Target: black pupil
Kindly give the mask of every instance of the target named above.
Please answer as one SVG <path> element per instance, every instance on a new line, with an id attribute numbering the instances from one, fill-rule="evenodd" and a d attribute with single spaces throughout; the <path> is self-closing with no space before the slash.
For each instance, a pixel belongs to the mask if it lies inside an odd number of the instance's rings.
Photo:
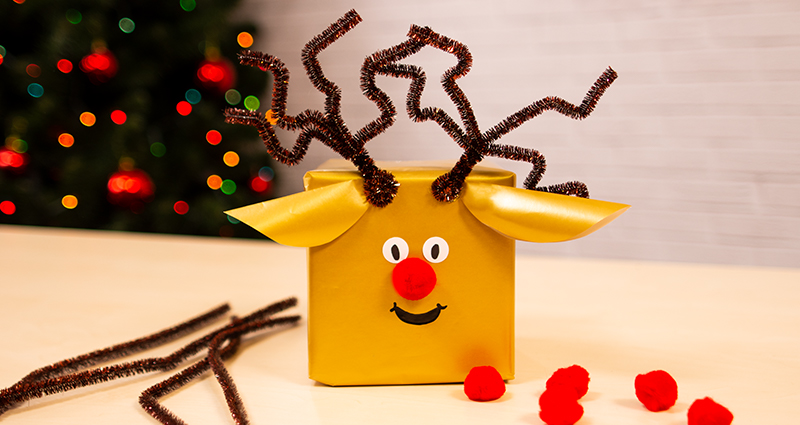
<path id="1" fill-rule="evenodd" d="M 400 251 L 398 246 L 396 245 L 392 245 L 391 249 L 391 253 L 393 257 L 396 261 L 400 260 Z"/>
<path id="2" fill-rule="evenodd" d="M 434 260 L 438 259 L 438 257 L 440 253 L 440 248 L 438 244 L 436 244 L 431 247 L 431 256 Z"/>

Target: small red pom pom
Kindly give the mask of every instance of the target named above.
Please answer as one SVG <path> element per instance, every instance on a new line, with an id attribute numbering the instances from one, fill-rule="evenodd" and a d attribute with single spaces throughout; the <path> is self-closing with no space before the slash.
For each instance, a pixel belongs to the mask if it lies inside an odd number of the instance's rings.
<path id="1" fill-rule="evenodd" d="M 662 370 L 656 370 L 647 373 L 638 375 L 635 379 L 635 393 L 638 400 L 650 411 L 656 412 L 666 410 L 674 405 L 678 397 L 678 391 L 677 384 L 673 377 L 668 373 Z"/>
<path id="2" fill-rule="evenodd" d="M 548 390 L 558 386 L 562 386 L 573 389 L 576 395 L 576 400 L 582 398 L 588 391 L 588 385 L 590 380 L 588 371 L 579 365 L 573 365 L 569 367 L 559 369 L 546 381 L 546 387 Z"/>
<path id="3" fill-rule="evenodd" d="M 687 414 L 688 418 L 688 425 L 730 425 L 733 420 L 733 415 L 728 409 L 714 401 L 713 399 L 708 397 L 695 400 L 690 407 Z"/>
<path id="4" fill-rule="evenodd" d="M 539 415 L 542 421 L 549 425 L 573 425 L 583 416 L 584 410 L 575 397 L 575 391 L 571 388 L 563 386 L 555 386 L 544 391 L 539 399 L 540 410 Z"/>
<path id="5" fill-rule="evenodd" d="M 505 383 L 497 370 L 491 366 L 479 366 L 471 369 L 464 381 L 464 392 L 470 400 L 477 401 L 489 401 L 499 399 L 505 392 Z"/>

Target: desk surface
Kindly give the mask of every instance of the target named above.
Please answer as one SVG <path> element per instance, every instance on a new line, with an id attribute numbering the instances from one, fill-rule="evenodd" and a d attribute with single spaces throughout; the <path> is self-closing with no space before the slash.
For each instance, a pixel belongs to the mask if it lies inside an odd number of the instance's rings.
<path id="1" fill-rule="evenodd" d="M 306 324 L 251 338 L 228 364 L 253 424 L 348 424 L 470 423 L 539 424 L 537 400 L 549 375 L 558 368 L 580 363 L 592 374 L 589 392 L 581 401 L 586 413 L 578 425 L 686 424 L 686 411 L 694 399 L 709 396 L 729 408 L 735 416 L 734 424 L 778 424 L 795 418 L 800 400 L 800 270 L 531 257 L 519 257 L 517 263 L 517 378 L 508 383 L 506 396 L 492 403 L 474 403 L 465 398 L 461 385 L 396 386 L 335 388 L 317 384 L 306 377 Z M 0 387 L 8 387 L 33 369 L 73 356 L 155 332 L 229 301 L 233 314 L 243 315 L 282 298 L 297 295 L 301 304 L 291 311 L 304 315 L 306 306 L 305 251 L 256 240 L 234 240 L 0 226 Z M 136 403 L 140 392 L 171 375 L 158 373 L 129 378 L 24 403 L 0 417 L 4 424 L 79 423 L 156 424 Z M 166 406 L 189 424 L 232 423 L 219 387 L 209 374 L 162 400 Z M 650 413 L 634 398 L 634 376 L 655 369 L 670 371 L 679 384 L 679 402 L 667 412 Z M 203 331 L 138 356 L 165 355 Z"/>

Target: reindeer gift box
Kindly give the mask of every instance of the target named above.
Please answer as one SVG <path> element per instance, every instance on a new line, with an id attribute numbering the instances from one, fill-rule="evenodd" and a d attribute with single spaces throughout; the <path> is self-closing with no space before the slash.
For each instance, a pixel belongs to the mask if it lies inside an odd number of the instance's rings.
<path id="1" fill-rule="evenodd" d="M 353 135 L 340 117 L 340 89 L 325 77 L 316 56 L 362 20 L 353 10 L 305 45 L 302 53 L 304 66 L 312 84 L 326 95 L 325 112 L 306 110 L 295 116 L 285 114 L 289 77 L 285 64 L 271 55 L 250 51 L 241 53 L 241 63 L 273 73 L 272 109 L 264 113 L 234 109 L 226 110 L 227 122 L 255 126 L 272 157 L 291 166 L 302 159 L 311 140 L 318 139 L 343 157 L 306 174 L 304 192 L 226 212 L 283 245 L 308 247 L 309 310 L 308 315 L 309 376 L 328 385 L 372 385 L 462 382 L 473 366 L 492 365 L 505 380 L 514 378 L 514 280 L 515 241 L 554 242 L 580 238 L 600 228 L 624 212 L 629 206 L 590 199 L 584 183 L 572 182 L 544 187 L 537 186 L 546 168 L 542 154 L 532 149 L 498 144 L 495 140 L 548 109 L 576 119 L 587 117 L 616 75 L 609 67 L 577 106 L 553 96 L 536 101 L 487 131 L 481 133 L 468 101 L 455 81 L 469 71 L 472 59 L 467 47 L 427 28 L 412 26 L 406 41 L 365 58 L 360 80 L 364 94 L 377 105 L 381 115 Z M 375 163 L 363 145 L 393 124 L 396 111 L 389 97 L 375 85 L 376 75 L 411 79 L 407 102 L 408 115 L 415 121 L 436 121 L 465 151 L 455 164 L 429 163 Z M 399 63 L 428 45 L 456 56 L 459 62 L 442 76 L 442 86 L 458 108 L 463 128 L 439 108 L 421 108 L 420 101 L 426 74 L 417 66 Z M 521 189 L 515 187 L 514 173 L 477 164 L 486 156 L 530 162 L 533 166 Z M 283 148 L 275 135 L 274 127 L 300 132 L 292 150 Z"/>

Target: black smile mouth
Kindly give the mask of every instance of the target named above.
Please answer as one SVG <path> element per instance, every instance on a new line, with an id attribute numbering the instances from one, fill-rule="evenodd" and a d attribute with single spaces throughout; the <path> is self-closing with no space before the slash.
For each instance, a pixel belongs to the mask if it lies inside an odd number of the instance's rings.
<path id="1" fill-rule="evenodd" d="M 414 325 L 423 325 L 431 323 L 439 317 L 441 311 L 447 307 L 437 303 L 435 308 L 427 312 L 419 314 L 410 313 L 397 306 L 395 301 L 393 308 L 389 311 L 395 313 L 400 320 L 406 323 Z"/>

